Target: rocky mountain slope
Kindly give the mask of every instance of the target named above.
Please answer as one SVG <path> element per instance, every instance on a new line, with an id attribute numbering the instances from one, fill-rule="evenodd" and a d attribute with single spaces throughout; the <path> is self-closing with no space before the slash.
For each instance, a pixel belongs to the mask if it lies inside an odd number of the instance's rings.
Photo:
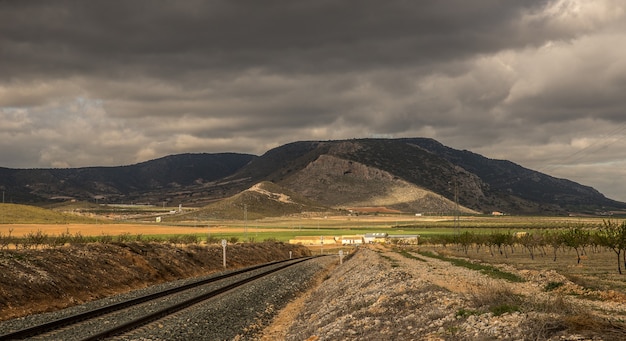
<path id="1" fill-rule="evenodd" d="M 474 153 L 449 148 L 432 139 L 419 138 L 403 139 L 370 139 L 296 142 L 270 150 L 241 169 L 231 178 L 251 181 L 269 180 L 328 206 L 338 207 L 382 205 L 407 212 L 450 212 L 456 210 L 455 201 L 459 203 L 461 211 L 474 211 L 490 213 L 494 211 L 522 214 L 566 214 L 570 212 L 596 213 L 624 209 L 626 204 L 609 199 L 594 189 L 565 179 L 558 179 L 520 166 L 509 161 L 489 159 Z"/>
<path id="2" fill-rule="evenodd" d="M 379 206 L 404 212 L 449 213 L 454 211 L 490 213 L 496 211 L 519 214 L 567 214 L 571 212 L 595 214 L 604 212 L 626 210 L 626 204 L 609 199 L 594 189 L 568 180 L 555 178 L 505 160 L 493 160 L 468 151 L 449 148 L 434 140 L 425 138 L 405 138 L 401 139 L 360 139 L 329 141 L 304 141 L 287 144 L 270 150 L 261 156 L 229 153 L 219 154 L 183 154 L 123 167 L 99 167 L 89 168 L 20 170 L 0 168 L 0 187 L 15 202 L 34 202 L 55 199 L 99 200 L 103 203 L 144 203 L 176 205 L 181 204 L 200 207 L 228 198 L 241 201 L 242 197 L 230 198 L 264 181 L 275 184 L 277 193 L 290 192 L 309 202 L 283 209 L 290 213 L 297 206 L 304 210 L 311 207 L 348 208 L 368 206 Z M 269 210 L 256 207 L 258 213 L 281 210 L 276 208 Z"/>

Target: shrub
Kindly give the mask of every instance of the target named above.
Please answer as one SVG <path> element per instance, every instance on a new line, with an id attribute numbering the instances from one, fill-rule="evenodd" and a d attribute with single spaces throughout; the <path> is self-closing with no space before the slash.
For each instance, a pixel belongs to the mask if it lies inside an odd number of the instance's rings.
<path id="1" fill-rule="evenodd" d="M 492 312 L 496 316 L 508 313 L 520 311 L 524 300 L 523 296 L 514 293 L 509 289 L 505 287 L 483 287 L 478 291 L 470 293 L 470 300 L 477 308 Z"/>
<path id="2" fill-rule="evenodd" d="M 70 243 L 72 236 L 68 229 L 60 234 L 51 238 L 50 239 L 49 244 L 53 247 L 58 247 L 63 246 L 67 243 Z"/>
<path id="3" fill-rule="evenodd" d="M 103 233 L 97 240 L 98 240 L 98 242 L 105 244 L 109 244 L 109 243 L 113 242 L 113 236 L 106 234 Z M 118 239 L 119 241 L 119 238 Z"/>
<path id="4" fill-rule="evenodd" d="M 24 248 L 28 248 L 27 245 L 30 246 L 34 247 L 35 249 L 42 245 L 43 245 L 47 242 L 48 236 L 48 235 L 44 233 L 40 230 L 35 231 L 37 232 L 30 232 L 26 235 L 26 239 L 23 243 Z"/>
<path id="5" fill-rule="evenodd" d="M 5 235 L 0 232 L 0 250 L 5 249 L 5 248 L 8 249 L 9 245 L 14 243 L 14 239 L 12 236 L 13 228 L 10 228 L 9 231 L 8 235 Z"/>
<path id="6" fill-rule="evenodd" d="M 455 316 L 460 317 L 467 317 L 473 315 L 477 315 L 481 314 L 477 311 L 475 310 L 469 310 L 464 308 L 460 308 L 456 313 Z"/>
<path id="7" fill-rule="evenodd" d="M 551 291 L 552 291 L 564 285 L 564 283 L 562 282 L 552 282 L 554 281 L 547 283 L 544 287 L 544 291 L 548 292 Z"/>
<path id="8" fill-rule="evenodd" d="M 183 235 L 181 239 L 181 242 L 185 244 L 198 244 L 200 240 L 200 239 L 197 235 L 193 234 L 186 234 L 188 235 Z"/>
<path id="9" fill-rule="evenodd" d="M 221 242 L 221 239 L 218 238 L 213 236 L 208 236 L 207 239 L 207 244 L 217 244 Z"/>
<path id="10" fill-rule="evenodd" d="M 71 238 L 70 243 L 73 244 L 84 244 L 87 242 L 87 238 L 83 236 L 80 232 L 76 232 Z"/>
<path id="11" fill-rule="evenodd" d="M 133 238 L 131 237 L 130 233 L 126 232 L 117 236 L 117 242 L 123 243 L 132 241 Z"/>
<path id="12" fill-rule="evenodd" d="M 519 305 L 511 304 L 505 304 L 507 303 L 499 305 L 493 306 L 489 308 L 490 312 L 492 312 L 494 316 L 498 316 L 502 315 L 506 313 L 510 313 L 517 312 L 521 311 L 521 307 Z"/>

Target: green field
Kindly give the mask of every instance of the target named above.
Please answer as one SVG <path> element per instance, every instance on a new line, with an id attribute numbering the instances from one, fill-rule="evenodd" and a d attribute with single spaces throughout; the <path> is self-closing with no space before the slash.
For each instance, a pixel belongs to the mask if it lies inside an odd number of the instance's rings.
<path id="1" fill-rule="evenodd" d="M 426 239 L 435 236 L 460 234 L 467 231 L 478 234 L 489 234 L 497 231 L 507 233 L 555 230 L 562 230 L 570 228 L 587 228 L 591 229 L 601 226 L 605 219 L 598 217 L 577 218 L 573 217 L 535 217 L 513 216 L 502 217 L 480 216 L 471 216 L 461 217 L 456 223 L 453 217 L 423 218 L 416 218 L 409 216 L 396 215 L 392 216 L 344 217 L 296 219 L 284 218 L 265 219 L 245 222 L 241 221 L 196 221 L 177 224 L 181 226 L 194 226 L 202 228 L 206 231 L 198 234 L 202 238 L 208 234 L 216 238 L 238 238 L 241 242 L 250 240 L 257 241 L 270 240 L 287 241 L 298 236 L 334 236 L 363 234 L 377 232 L 384 232 L 391 235 L 408 234 L 417 234 Z"/>
<path id="2" fill-rule="evenodd" d="M 434 236 L 458 234 L 468 231 L 479 234 L 487 234 L 499 231 L 514 233 L 524 231 L 565 229 L 574 227 L 592 229 L 602 225 L 606 217 L 566 217 L 463 215 L 456 220 L 453 216 L 417 216 L 400 214 L 372 214 L 356 216 L 324 216 L 268 218 L 251 220 L 203 220 L 164 222 L 163 225 L 171 226 L 173 234 L 179 228 L 188 234 L 190 229 L 202 240 L 210 236 L 214 238 L 236 238 L 240 241 L 253 241 L 276 240 L 285 242 L 297 236 L 336 236 L 383 232 L 390 234 L 417 234 L 424 238 Z M 3 224 L 34 224 L 33 231 L 37 230 L 36 224 L 44 225 L 49 224 L 155 224 L 153 215 L 166 214 L 169 209 L 158 207 L 119 207 L 80 203 L 47 209 L 24 205 L 0 204 L 0 229 Z M 126 219 L 123 214 L 121 219 L 116 214 L 122 211 L 143 215 L 144 219 Z M 157 239 L 165 239 L 171 236 L 160 232 L 154 233 L 143 231 L 144 236 Z M 107 233 L 107 227 L 97 228 L 98 234 Z M 88 231 L 80 231 L 87 235 Z"/>
<path id="3" fill-rule="evenodd" d="M 104 222 L 103 218 L 98 220 L 96 216 L 83 216 L 75 214 L 60 212 L 53 210 L 28 205 L 10 204 L 5 203 L 0 205 L 0 224 L 59 224 L 82 223 L 100 223 Z"/>

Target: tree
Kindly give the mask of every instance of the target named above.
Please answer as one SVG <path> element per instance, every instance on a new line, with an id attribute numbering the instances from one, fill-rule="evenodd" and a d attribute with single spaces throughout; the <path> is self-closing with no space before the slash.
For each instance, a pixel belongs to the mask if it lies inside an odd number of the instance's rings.
<path id="1" fill-rule="evenodd" d="M 581 228 L 575 227 L 577 228 L 571 228 L 566 232 L 563 235 L 564 238 L 563 241 L 565 245 L 575 250 L 577 254 L 577 264 L 580 264 L 581 258 L 581 253 L 584 252 L 584 247 L 589 244 L 589 232 L 584 230 Z"/>
<path id="2" fill-rule="evenodd" d="M 552 247 L 553 251 L 553 261 L 555 261 L 556 263 L 557 257 L 557 252 L 560 247 L 564 244 L 564 236 L 563 238 L 564 233 L 559 231 L 555 231 L 551 232 L 549 231 L 544 234 L 544 238 L 547 244 L 548 244 Z"/>
<path id="3" fill-rule="evenodd" d="M 621 265 L 621 261 L 620 256 L 623 251 L 626 252 L 626 222 L 622 222 L 619 226 L 617 223 L 610 220 L 604 220 L 603 225 L 601 229 L 598 233 L 598 239 L 600 244 L 614 251 L 617 257 L 618 273 L 622 275 Z M 626 268 L 626 258 L 624 262 Z"/>

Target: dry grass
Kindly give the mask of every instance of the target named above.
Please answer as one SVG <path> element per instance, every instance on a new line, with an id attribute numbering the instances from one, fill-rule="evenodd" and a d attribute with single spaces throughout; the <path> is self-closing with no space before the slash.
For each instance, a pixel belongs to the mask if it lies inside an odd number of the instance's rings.
<path id="1" fill-rule="evenodd" d="M 626 340 L 626 325 L 623 323 L 619 323 L 600 318 L 586 313 L 583 313 L 572 316 L 565 317 L 565 322 L 570 329 L 578 331 L 590 332 L 607 340 Z"/>
<path id="2" fill-rule="evenodd" d="M 476 308 L 482 311 L 488 311 L 497 316 L 506 313 L 520 311 L 524 302 L 523 296 L 516 294 L 511 290 L 505 287 L 482 287 L 481 289 L 472 291 L 468 295 L 471 302 Z"/>
<path id="3" fill-rule="evenodd" d="M 526 297 L 516 294 L 512 290 L 502 287 L 484 287 L 479 290 L 470 293 L 468 297 L 477 310 L 475 313 L 491 312 L 495 316 L 507 313 L 520 312 L 528 316 L 520 326 L 524 330 L 528 340 L 546 340 L 560 333 L 575 333 L 590 337 L 597 336 L 605 340 L 626 340 L 626 324 L 621 322 L 613 321 L 599 317 L 590 313 L 587 308 L 572 303 L 565 299 L 563 295 L 558 294 L 544 297 Z M 463 315 L 467 315 L 472 312 L 463 311 Z"/>
<path id="4" fill-rule="evenodd" d="M 581 261 L 581 263 L 577 263 L 575 250 L 565 249 L 558 249 L 557 258 L 555 262 L 551 255 L 536 255 L 535 259 L 531 259 L 528 253 L 517 247 L 514 253 L 509 253 L 507 257 L 499 255 L 492 256 L 487 250 L 483 249 L 478 252 L 472 250 L 466 254 L 461 250 L 453 247 L 444 248 L 433 248 L 439 253 L 445 253 L 446 255 L 477 260 L 483 263 L 496 265 L 507 264 L 519 269 L 534 271 L 555 271 L 583 289 L 588 291 L 607 290 L 611 289 L 621 293 L 626 293 L 626 286 L 625 275 L 618 274 L 614 251 L 602 249 L 592 252 L 588 251 Z M 421 249 L 428 249 L 422 245 Z"/>

